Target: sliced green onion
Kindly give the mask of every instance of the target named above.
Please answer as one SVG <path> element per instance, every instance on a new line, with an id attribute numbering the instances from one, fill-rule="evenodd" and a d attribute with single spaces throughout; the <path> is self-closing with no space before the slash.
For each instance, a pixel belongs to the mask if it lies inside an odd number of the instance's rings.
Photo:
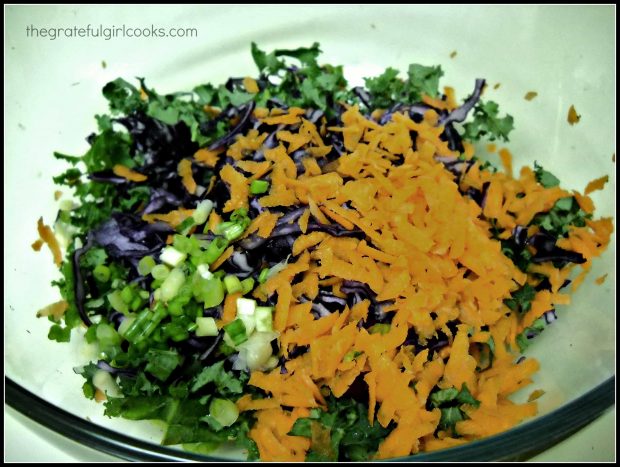
<path id="1" fill-rule="evenodd" d="M 108 396 L 113 397 L 122 397 L 122 393 L 120 389 L 113 378 L 110 373 L 104 370 L 97 370 L 94 374 L 92 378 L 92 383 L 95 387 Z"/>
<path id="2" fill-rule="evenodd" d="M 242 235 L 246 228 L 241 225 L 237 224 L 232 224 L 234 225 L 230 226 L 224 230 L 223 234 L 226 239 L 230 241 L 232 241 L 238 238 Z"/>
<path id="3" fill-rule="evenodd" d="M 273 353 L 271 343 L 277 336 L 277 334 L 273 332 L 255 332 L 249 337 L 247 341 L 238 346 L 239 356 L 236 365 L 242 367 L 244 366 L 251 371 L 258 370 L 262 370 L 269 360 Z"/>
<path id="4" fill-rule="evenodd" d="M 156 263 L 153 257 L 151 256 L 143 256 L 138 263 L 138 271 L 140 275 L 145 276 L 149 274 L 156 265 Z"/>
<path id="5" fill-rule="evenodd" d="M 113 309 L 124 314 L 129 314 L 129 309 L 127 305 L 121 297 L 121 293 L 119 290 L 115 290 L 106 296 L 108 300 Z"/>
<path id="6" fill-rule="evenodd" d="M 189 333 L 185 327 L 180 324 L 176 322 L 171 322 L 160 328 L 164 330 L 163 334 L 169 338 L 176 342 L 180 342 L 185 340 L 189 338 Z"/>
<path id="7" fill-rule="evenodd" d="M 192 216 L 194 220 L 196 225 L 200 225 L 206 222 L 213 208 L 214 204 L 212 201 L 207 199 L 202 201 L 197 205 L 195 210 Z"/>
<path id="8" fill-rule="evenodd" d="M 251 335 L 254 330 L 256 325 L 255 318 L 256 301 L 251 299 L 243 298 L 238 298 L 236 303 L 237 305 L 237 317 L 242 320 L 245 326 L 247 336 Z"/>
<path id="9" fill-rule="evenodd" d="M 178 251 L 182 253 L 189 254 L 193 247 L 193 243 L 191 238 L 180 235 L 175 235 L 173 241 L 173 247 Z"/>
<path id="10" fill-rule="evenodd" d="M 272 355 L 266 362 L 263 366 L 263 371 L 268 371 L 274 369 L 277 365 L 278 367 L 279 359 L 274 355 Z"/>
<path id="11" fill-rule="evenodd" d="M 199 337 L 208 336 L 217 336 L 219 332 L 214 318 L 210 317 L 197 317 L 195 324 L 197 326 L 195 334 Z"/>
<path id="12" fill-rule="evenodd" d="M 181 287 L 185 281 L 185 276 L 182 270 L 178 268 L 174 268 L 170 273 L 164 281 L 161 286 L 160 299 L 165 302 L 167 302 L 172 299 L 178 294 Z"/>
<path id="13" fill-rule="evenodd" d="M 242 294 L 245 295 L 251 291 L 253 290 L 255 283 L 254 279 L 251 277 L 249 277 L 241 281 L 242 290 Z"/>
<path id="14" fill-rule="evenodd" d="M 250 193 L 254 195 L 266 193 L 269 189 L 270 185 L 268 181 L 260 180 L 255 180 L 251 182 L 250 187 Z"/>
<path id="15" fill-rule="evenodd" d="M 160 256 L 160 260 L 164 263 L 172 267 L 176 267 L 183 263 L 187 257 L 187 253 L 182 252 L 171 246 L 166 246 L 162 251 Z"/>
<path id="16" fill-rule="evenodd" d="M 152 277 L 156 280 L 165 280 L 168 275 L 169 275 L 170 271 L 170 270 L 167 266 L 162 264 L 157 264 L 159 265 L 154 266 L 151 272 Z"/>
<path id="17" fill-rule="evenodd" d="M 248 216 L 248 210 L 245 208 L 238 208 L 231 214 L 230 219 L 233 223 L 240 225 L 245 229 L 252 222 Z"/>
<path id="18" fill-rule="evenodd" d="M 134 295 L 134 297 L 129 305 L 130 309 L 135 312 L 136 311 L 143 306 L 143 299 L 138 295 Z"/>
<path id="19" fill-rule="evenodd" d="M 215 237 L 206 250 L 205 259 L 208 264 L 214 263 L 222 254 L 227 247 L 229 242 L 226 238 L 218 236 L 219 237 Z"/>
<path id="20" fill-rule="evenodd" d="M 138 336 L 144 323 L 149 319 L 150 311 L 147 309 L 141 312 L 131 323 L 127 328 L 124 333 L 121 334 L 125 339 L 132 342 L 134 338 Z"/>
<path id="21" fill-rule="evenodd" d="M 235 225 L 235 223 L 231 221 L 225 221 L 227 222 L 222 222 L 218 224 L 215 228 L 215 233 L 219 235 L 222 235 L 226 230 L 227 229 Z"/>
<path id="22" fill-rule="evenodd" d="M 215 398 L 212 401 L 209 407 L 210 414 L 209 415 L 223 427 L 227 427 L 236 422 L 239 416 L 239 411 L 235 403 L 227 399 Z"/>
<path id="23" fill-rule="evenodd" d="M 118 330 L 118 334 L 124 337 L 125 333 L 136 319 L 136 315 L 130 315 L 124 319 L 119 326 Z"/>
<path id="24" fill-rule="evenodd" d="M 241 297 L 236 299 L 236 308 L 238 316 L 253 316 L 257 307 L 257 304 L 255 300 Z"/>
<path id="25" fill-rule="evenodd" d="M 269 273 L 269 268 L 264 268 L 260 273 L 258 278 L 258 282 L 261 284 L 265 283 L 267 281 L 267 277 Z"/>
<path id="26" fill-rule="evenodd" d="M 89 300 L 84 303 L 85 307 L 93 309 L 101 307 L 105 302 L 102 296 L 101 298 L 93 299 Z"/>
<path id="27" fill-rule="evenodd" d="M 73 201 L 69 199 L 64 199 L 66 200 L 61 200 L 59 203 L 59 210 L 64 211 L 70 211 L 74 209 L 74 203 Z"/>
<path id="28" fill-rule="evenodd" d="M 128 304 L 128 305 L 132 302 L 134 295 L 132 288 L 128 285 L 121 290 L 120 295 L 120 296 L 124 303 Z"/>
<path id="29" fill-rule="evenodd" d="M 93 274 L 96 280 L 100 282 L 105 283 L 110 279 L 110 269 L 106 266 L 102 264 L 100 264 L 95 267 L 93 271 Z"/>
<path id="30" fill-rule="evenodd" d="M 187 234 L 191 228 L 195 223 L 195 219 L 193 217 L 189 217 L 184 220 L 177 226 L 176 231 L 181 233 L 183 234 Z"/>
<path id="31" fill-rule="evenodd" d="M 201 264 L 197 266 L 197 272 L 202 278 L 207 279 L 207 280 L 212 278 L 213 274 L 210 270 L 208 265 L 204 264 Z"/>
<path id="32" fill-rule="evenodd" d="M 151 336 L 151 339 L 156 342 L 163 343 L 166 341 L 166 337 L 162 331 L 162 327 L 158 327 L 153 333 Z"/>
<path id="33" fill-rule="evenodd" d="M 169 312 L 171 316 L 180 316 L 184 314 L 184 307 L 182 303 L 180 301 L 176 300 L 172 300 L 172 301 L 168 303 L 168 312 Z"/>
<path id="34" fill-rule="evenodd" d="M 109 324 L 105 323 L 101 323 L 97 325 L 96 332 L 96 337 L 99 343 L 103 347 L 107 347 L 119 345 L 121 341 L 120 337 L 116 330 Z"/>
<path id="35" fill-rule="evenodd" d="M 243 321 L 240 319 L 236 319 L 223 327 L 227 336 L 228 335 L 231 341 L 235 346 L 245 342 L 248 338 L 246 332 L 246 328 Z"/>
<path id="36" fill-rule="evenodd" d="M 205 308 L 210 308 L 218 305 L 224 300 L 225 290 L 223 285 L 220 279 L 214 276 L 210 279 L 206 280 L 200 276 L 196 275 L 193 280 L 192 287 L 192 292 L 197 301 L 203 303 Z"/>
<path id="37" fill-rule="evenodd" d="M 261 332 L 269 332 L 273 330 L 273 320 L 272 316 L 273 312 L 273 307 L 264 307 L 260 306 L 255 308 L 254 316 L 256 331 Z"/>
<path id="38" fill-rule="evenodd" d="M 289 254 L 286 259 L 274 265 L 269 269 L 267 274 L 266 279 L 267 280 L 276 275 L 280 272 L 287 267 L 289 258 L 290 258 L 290 254 Z"/>
<path id="39" fill-rule="evenodd" d="M 144 326 L 141 333 L 140 332 L 140 337 L 143 338 L 150 336 L 154 332 L 156 328 L 159 324 L 167 315 L 167 311 L 162 306 L 149 315 L 149 319 Z"/>
<path id="40" fill-rule="evenodd" d="M 233 275 L 227 275 L 224 279 L 224 284 L 226 288 L 227 293 L 230 294 L 241 292 L 243 288 L 241 282 L 237 276 Z"/>

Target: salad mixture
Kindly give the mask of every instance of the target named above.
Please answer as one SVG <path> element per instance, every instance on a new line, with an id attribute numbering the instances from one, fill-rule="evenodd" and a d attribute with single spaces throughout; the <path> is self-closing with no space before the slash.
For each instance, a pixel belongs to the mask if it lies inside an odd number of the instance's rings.
<path id="1" fill-rule="evenodd" d="M 161 420 L 167 425 L 162 443 L 208 454 L 223 443 L 236 443 L 252 459 L 275 461 L 383 459 L 446 448 L 501 432 L 536 414 L 536 390 L 526 404 L 513 403 L 508 396 L 530 383 L 539 363 L 521 355 L 532 339 L 556 318 L 555 306 L 569 303 L 566 285 L 576 287 L 608 243 L 613 228 L 610 218 L 596 219 L 589 192 L 603 187 L 606 177 L 591 182 L 583 194 L 561 188 L 557 177 L 537 164 L 514 175 L 509 150 L 496 148 L 513 130 L 513 117 L 500 114 L 497 104 L 484 98 L 485 80 L 477 79 L 469 96 L 460 104 L 452 87 L 439 88 L 442 68 L 411 64 L 404 79 L 393 67 L 359 87 L 348 88 L 341 66 L 318 65 L 319 46 L 267 53 L 251 44 L 259 77 L 231 78 L 223 85 L 202 84 L 189 92 L 159 95 L 142 79 L 135 85 L 119 78 L 102 88 L 111 114 L 96 116 L 98 131 L 87 138 L 90 148 L 82 157 L 54 153 L 72 166 L 53 180 L 75 195 L 62 202 L 53 229 L 39 220 L 39 239 L 32 247 L 49 246 L 63 277 L 55 282 L 63 299 L 38 312 L 53 321 L 48 338 L 68 342 L 73 328 L 85 328 L 85 340 L 98 347 L 98 359 L 74 370 L 84 376 L 83 395 L 102 402 L 108 417 Z M 488 140 L 487 151 L 499 155 L 503 171 L 475 156 L 474 142 Z M 577 264 L 582 272 L 569 276 Z"/>

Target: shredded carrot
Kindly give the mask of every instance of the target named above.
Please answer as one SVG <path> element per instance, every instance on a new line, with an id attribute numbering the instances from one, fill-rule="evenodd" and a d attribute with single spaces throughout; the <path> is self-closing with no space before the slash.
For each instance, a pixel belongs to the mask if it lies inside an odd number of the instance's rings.
<path id="1" fill-rule="evenodd" d="M 525 100 L 530 101 L 537 97 L 538 95 L 538 93 L 534 91 L 530 91 L 526 93 L 524 97 Z"/>
<path id="2" fill-rule="evenodd" d="M 319 208 L 314 200 L 310 197 L 308 198 L 309 206 L 309 211 L 313 216 L 316 220 L 325 225 L 330 224 L 329 220 L 327 218 L 322 212 Z"/>
<path id="3" fill-rule="evenodd" d="M 512 164 L 512 155 L 508 149 L 504 148 L 503 148 L 499 150 L 499 155 L 501 159 L 505 172 L 509 177 L 512 177 L 513 173 Z"/>
<path id="4" fill-rule="evenodd" d="M 257 81 L 250 77 L 245 77 L 243 80 L 243 85 L 247 92 L 253 94 L 257 94 L 260 90 Z"/>
<path id="5" fill-rule="evenodd" d="M 268 238 L 276 224 L 279 217 L 281 217 L 281 214 L 273 213 L 265 210 L 254 219 L 244 233 L 244 238 L 256 232 L 260 237 L 264 238 Z"/>
<path id="6" fill-rule="evenodd" d="M 56 201 L 60 199 L 62 195 L 62 191 L 58 190 L 57 189 L 54 193 L 54 200 L 56 200 Z"/>
<path id="7" fill-rule="evenodd" d="M 309 220 L 310 213 L 310 209 L 306 209 L 302 215 L 300 217 L 298 222 L 301 230 L 304 234 L 306 233 Z"/>
<path id="8" fill-rule="evenodd" d="M 237 298 L 241 297 L 241 293 L 233 293 L 226 295 L 225 299 L 221 319 L 218 325 L 220 327 L 231 322 L 235 320 L 236 316 L 237 308 L 236 302 Z"/>
<path id="9" fill-rule="evenodd" d="M 281 115 L 275 116 L 271 116 L 263 119 L 262 122 L 268 125 L 288 124 L 289 125 L 299 123 L 301 120 L 301 115 L 305 112 L 304 109 L 293 107 L 288 109 L 288 113 Z"/>
<path id="10" fill-rule="evenodd" d="M 234 169 L 232 165 L 226 164 L 220 171 L 220 178 L 229 185 L 231 194 L 230 199 L 225 204 L 223 208 L 223 212 L 229 212 L 239 208 L 248 206 L 249 187 L 248 180 L 240 173 Z"/>
<path id="11" fill-rule="evenodd" d="M 65 300 L 62 300 L 51 304 L 43 308 L 37 312 L 36 316 L 39 317 L 51 316 L 58 321 L 63 316 L 69 305 Z"/>
<path id="12" fill-rule="evenodd" d="M 162 221 L 167 223 L 175 228 L 185 220 L 193 214 L 194 210 L 190 209 L 181 208 L 178 210 L 171 211 L 165 214 L 156 213 L 148 214 L 143 214 L 142 219 L 150 223 L 158 221 Z"/>
<path id="13" fill-rule="evenodd" d="M 581 118 L 581 116 L 577 113 L 575 108 L 574 105 L 571 105 L 568 112 L 567 120 L 570 125 L 573 125 L 579 122 Z"/>
<path id="14" fill-rule="evenodd" d="M 250 394 L 246 394 L 246 395 L 237 400 L 236 404 L 240 412 L 251 410 L 258 410 L 273 409 L 280 408 L 280 404 L 277 400 L 272 398 L 256 399 L 252 399 L 252 396 Z"/>
<path id="15" fill-rule="evenodd" d="M 527 402 L 531 402 L 536 400 L 538 399 L 545 394 L 545 391 L 540 389 L 536 389 L 538 390 L 534 390 L 528 397 Z"/>
<path id="16" fill-rule="evenodd" d="M 587 195 L 594 191 L 601 190 L 603 189 L 605 184 L 607 183 L 609 179 L 609 178 L 608 174 L 604 176 L 596 179 L 589 182 L 586 187 L 584 191 L 584 195 Z"/>
<path id="17" fill-rule="evenodd" d="M 598 285 L 602 285 L 605 281 L 608 275 L 607 273 L 595 279 L 595 283 Z"/>
<path id="18" fill-rule="evenodd" d="M 31 244 L 32 249 L 35 251 L 40 251 L 41 248 L 44 243 L 43 240 L 39 239 L 37 240 Z"/>
<path id="19" fill-rule="evenodd" d="M 266 133 L 259 134 L 257 130 L 252 129 L 245 135 L 238 135 L 234 143 L 228 147 L 226 154 L 236 160 L 241 160 L 261 147 L 268 134 Z"/>
<path id="20" fill-rule="evenodd" d="M 208 230 L 215 234 L 215 230 L 217 226 L 221 223 L 221 216 L 214 210 L 212 210 L 207 221 Z"/>
<path id="21" fill-rule="evenodd" d="M 62 263 L 62 256 L 59 244 L 51 228 L 43 223 L 42 216 L 37 223 L 37 229 L 41 240 L 47 244 L 49 248 L 52 253 L 56 266 L 60 267 Z"/>
<path id="22" fill-rule="evenodd" d="M 219 159 L 219 155 L 223 152 L 224 148 L 221 148 L 217 150 L 213 151 L 204 148 L 200 148 L 193 156 L 195 160 L 204 164 L 209 167 L 214 167 L 217 163 Z"/>
<path id="23" fill-rule="evenodd" d="M 188 193 L 193 194 L 196 192 L 197 185 L 193 177 L 192 168 L 192 162 L 188 159 L 184 159 L 179 162 L 178 167 L 178 173 L 182 178 L 182 182 Z"/>
<path id="24" fill-rule="evenodd" d="M 95 392 L 94 398 L 96 402 L 102 402 L 107 400 L 107 397 L 105 393 L 99 389 L 96 389 Z M 144 94 L 145 96 L 147 95 L 145 94 Z"/>
<path id="25" fill-rule="evenodd" d="M 234 248 L 235 247 L 231 246 L 226 249 L 218 259 L 210 266 L 210 270 L 213 271 L 217 270 L 233 253 L 234 252 Z"/>
<path id="26" fill-rule="evenodd" d="M 118 176 L 122 177 L 130 181 L 139 182 L 147 181 L 148 177 L 146 175 L 136 172 L 121 164 L 116 164 L 113 168 L 113 173 Z"/>
<path id="27" fill-rule="evenodd" d="M 242 160 L 237 162 L 237 167 L 246 172 L 253 174 L 249 180 L 252 181 L 258 179 L 262 177 L 270 171 L 272 167 L 272 163 L 269 161 L 258 162 L 247 160 Z"/>

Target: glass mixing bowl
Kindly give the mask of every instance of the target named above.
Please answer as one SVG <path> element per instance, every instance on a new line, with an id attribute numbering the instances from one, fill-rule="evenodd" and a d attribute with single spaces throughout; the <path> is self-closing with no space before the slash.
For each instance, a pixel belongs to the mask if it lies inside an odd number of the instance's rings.
<path id="1" fill-rule="evenodd" d="M 83 138 L 95 129 L 94 114 L 106 111 L 100 90 L 106 82 L 117 77 L 145 76 L 152 87 L 162 92 L 190 89 L 196 84 L 255 73 L 249 46 L 252 40 L 267 49 L 321 43 L 323 62 L 343 64 L 352 85 L 391 66 L 403 69 L 410 63 L 441 64 L 445 72 L 442 83 L 454 86 L 461 98 L 468 94 L 476 77 L 485 77 L 490 84 L 501 83 L 499 89 L 487 88 L 487 94 L 516 119 L 510 145 L 516 167 L 538 161 L 561 179 L 565 188 L 582 190 L 588 181 L 609 173 L 610 182 L 604 191 L 593 193 L 598 215 L 615 215 L 615 166 L 611 159 L 615 149 L 614 7 L 540 6 L 480 7 L 444 6 L 227 6 L 148 7 L 7 7 L 6 27 L 5 180 L 4 296 L 6 397 L 8 404 L 45 426 L 87 445 L 132 460 L 209 460 L 238 458 L 239 453 L 229 451 L 206 457 L 160 446 L 161 428 L 151 423 L 105 418 L 102 406 L 82 397 L 82 378 L 71 370 L 88 358 L 75 335 L 70 344 L 58 344 L 47 339 L 48 321 L 35 318 L 35 311 L 58 299 L 57 290 L 48 284 L 58 276 L 47 250 L 36 255 L 29 246 L 36 238 L 36 221 L 40 216 L 49 221 L 56 213 L 51 176 L 62 172 L 64 166 L 51 156 L 54 149 L 70 154 L 82 154 L 88 145 Z M 605 254 L 594 262 L 593 270 L 568 306 L 558 308 L 558 318 L 526 352 L 542 363 L 533 385 L 515 397 L 522 400 L 533 388 L 544 389 L 537 417 L 501 434 L 450 450 L 418 455 L 411 460 L 490 460 L 523 459 L 552 445 L 592 421 L 615 402 L 615 238 Z M 84 27 L 88 24 L 121 27 L 192 27 L 198 30 L 198 38 L 33 38 L 26 35 L 26 27 Z M 570 104 L 583 116 L 580 123 L 571 127 L 565 119 Z M 594 279 L 608 273 L 605 284 L 596 286 Z M 523 98 L 531 90 L 539 94 L 532 102 Z"/>

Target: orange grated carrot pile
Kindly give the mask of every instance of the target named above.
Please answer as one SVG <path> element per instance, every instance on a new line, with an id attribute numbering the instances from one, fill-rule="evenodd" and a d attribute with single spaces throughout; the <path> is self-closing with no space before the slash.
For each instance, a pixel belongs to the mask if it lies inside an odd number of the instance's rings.
<path id="1" fill-rule="evenodd" d="M 229 149 L 228 154 L 239 159 L 238 167 L 250 174 L 271 172 L 270 192 L 259 199 L 262 207 L 308 206 L 298 221 L 303 234 L 296 239 L 292 249 L 293 260 L 253 292 L 260 301 L 276 293 L 274 327 L 280 334 L 281 353 L 286 356 L 296 346 L 309 345 L 309 352 L 285 362 L 286 371 L 253 372 L 249 384 L 265 391 L 267 398 L 254 401 L 245 397 L 237 401 L 241 410 L 255 410 L 257 421 L 250 433 L 264 460 L 302 460 L 311 444 L 309 439 L 287 435 L 295 420 L 305 415 L 310 407 L 325 407 L 323 391 L 328 390 L 336 397 L 341 397 L 358 377 L 368 386 L 369 423 L 396 427 L 379 446 L 376 458 L 386 458 L 448 447 L 500 432 L 536 414 L 536 403 L 514 404 L 508 396 L 530 383 L 539 366 L 533 358 L 515 364 L 516 336 L 555 305 L 568 303 L 569 296 L 558 292 L 572 268 L 556 269 L 549 263 L 534 265 L 533 272 L 548 277 L 553 289 L 537 294 L 529 311 L 519 318 L 503 301 L 533 278 L 518 269 L 501 251 L 500 243 L 491 236 L 491 223 L 509 233 L 516 225 L 527 225 L 537 213 L 551 209 L 558 200 L 572 194 L 558 187 L 545 188 L 538 183 L 531 168 L 522 168 L 518 178 L 512 178 L 512 155 L 504 148 L 499 153 L 507 173 L 484 171 L 477 160 L 457 180 L 434 158 L 457 158 L 440 136 L 444 128 L 436 127 L 437 114 L 431 110 L 419 124 L 402 114 L 394 114 L 391 121 L 382 126 L 362 116 L 356 106 L 342 113 L 342 125 L 327 130 L 342 133 L 346 152 L 335 164 L 321 166 L 315 162 L 328 151 L 316 126 L 303 118 L 301 109 L 277 110 L 262 114 L 263 122 L 285 126 L 276 135 L 281 144 L 264 152 L 267 166 L 244 160 L 244 149 Z M 394 316 L 387 333 L 372 333 L 356 324 L 368 315 L 368 301 L 315 320 L 306 301 L 317 296 L 319 284 L 332 284 L 336 292 L 345 279 L 366 283 Z M 467 419 L 455 424 L 460 439 L 438 429 L 440 409 L 426 410 L 427 400 L 434 386 L 462 388 L 463 383 L 480 403 L 478 408 L 466 406 Z M 572 229 L 557 245 L 583 254 L 586 271 L 608 243 L 612 228 L 610 219 L 600 219 Z M 225 166 L 220 176 L 230 185 L 232 197 L 224 211 L 248 205 L 248 180 L 231 166 Z M 430 356 L 428 350 L 415 354 L 414 347 L 403 344 L 412 329 L 423 344 L 441 331 L 450 336 L 450 346 Z M 366 240 L 306 231 L 310 216 L 322 224 L 336 223 L 348 230 L 359 229 L 366 235 Z M 261 237 L 268 237 L 278 218 L 266 210 L 253 221 L 245 236 L 258 232 Z M 459 192 L 459 188 L 487 189 L 483 208 Z M 253 132 L 236 140 L 240 147 L 257 149 L 265 138 Z M 495 350 L 493 365 L 484 367 L 480 347 L 492 338 Z M 300 176 L 290 154 L 305 149 L 304 172 Z M 233 319 L 233 302 L 226 299 L 223 322 Z M 579 203 L 588 207 L 589 197 L 576 194 Z M 455 320 L 461 323 L 454 334 L 447 325 Z M 465 158 L 472 161 L 473 146 L 466 146 Z M 595 181 L 588 189 L 603 187 L 601 181 Z"/>

